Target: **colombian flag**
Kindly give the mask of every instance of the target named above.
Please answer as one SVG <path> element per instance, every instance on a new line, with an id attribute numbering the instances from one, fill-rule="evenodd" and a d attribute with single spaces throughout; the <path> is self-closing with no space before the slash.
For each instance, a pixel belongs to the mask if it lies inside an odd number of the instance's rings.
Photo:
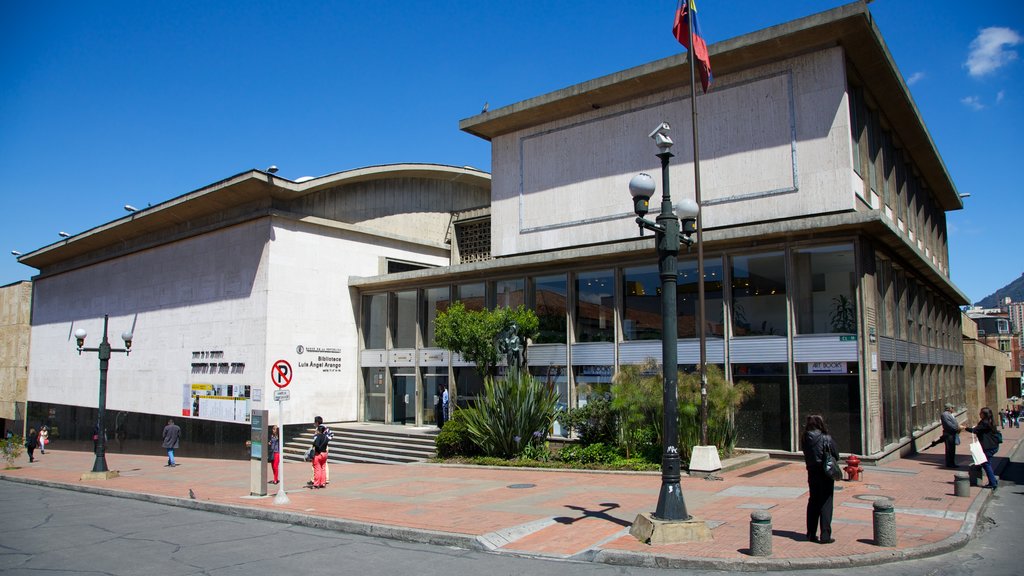
<path id="1" fill-rule="evenodd" d="M 673 33 L 680 44 L 687 48 L 696 59 L 697 64 L 703 90 L 705 94 L 713 78 L 707 46 L 702 34 L 697 15 L 697 9 L 695 5 L 695 0 L 681 0 L 676 12 Z M 690 48 L 690 25 L 692 21 L 694 48 Z"/>

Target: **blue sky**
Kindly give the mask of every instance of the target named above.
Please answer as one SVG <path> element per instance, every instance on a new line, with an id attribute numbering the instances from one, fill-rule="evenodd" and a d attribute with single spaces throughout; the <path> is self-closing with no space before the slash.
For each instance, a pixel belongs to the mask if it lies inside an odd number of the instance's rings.
<path id="1" fill-rule="evenodd" d="M 0 232 L 0 285 L 30 278 L 37 271 L 16 262 L 9 250 L 26 253 L 60 240 L 59 231 L 76 234 L 125 215 L 123 204 L 145 208 L 251 168 L 280 167 L 279 175 L 291 179 L 377 164 L 429 162 L 490 168 L 490 143 L 458 131 L 458 120 L 477 114 L 486 101 L 492 109 L 681 52 L 670 31 L 676 0 L 626 2 L 608 0 L 383 2 L 364 0 L 303 2 L 180 0 L 173 2 L 7 0 L 0 28 L 0 192 L 6 212 Z M 935 1 L 877 0 L 869 6 L 960 193 L 971 193 L 962 211 L 948 213 L 952 281 L 975 302 L 1024 273 L 1024 245 L 1018 237 L 1024 202 L 1018 170 L 1024 150 L 1020 134 L 1024 121 L 1024 8 L 1018 1 Z M 701 25 L 709 44 L 842 5 L 843 1 L 700 0 Z"/>

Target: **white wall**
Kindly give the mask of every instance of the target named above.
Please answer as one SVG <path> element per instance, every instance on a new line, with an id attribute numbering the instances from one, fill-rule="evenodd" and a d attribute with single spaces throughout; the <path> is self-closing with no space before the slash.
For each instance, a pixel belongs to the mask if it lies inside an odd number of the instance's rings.
<path id="1" fill-rule="evenodd" d="M 261 384 L 265 349 L 267 263 L 266 240 L 270 226 L 266 218 L 35 281 L 28 397 L 30 401 L 90 407 L 97 406 L 99 370 L 96 352 L 77 353 L 72 332 L 79 327 L 88 330 L 86 346 L 97 347 L 101 339 L 103 314 L 110 314 L 109 335 L 112 347 L 124 347 L 120 335 L 127 330 L 135 331 L 131 356 L 114 353 L 108 373 L 107 409 L 182 416 L 184 384 L 199 383 L 251 385 Z M 192 374 L 193 352 L 223 351 L 221 362 L 245 363 L 244 372 L 233 374 Z"/>
<path id="2" fill-rule="evenodd" d="M 355 421 L 358 414 L 358 340 L 356 324 L 359 302 L 353 302 L 348 283 L 348 276 L 371 276 L 379 274 L 381 258 L 386 257 L 441 266 L 448 264 L 448 255 L 437 250 L 426 253 L 408 244 L 276 218 L 269 257 L 272 273 L 269 284 L 270 296 L 267 309 L 266 388 L 270 390 L 269 376 L 273 362 L 282 358 L 291 365 L 295 375 L 288 387 L 291 398 L 283 407 L 285 423 L 310 423 L 317 414 L 329 421 Z M 340 358 L 340 369 L 313 365 L 321 357 Z M 276 402 L 270 402 L 271 422 L 278 422 Z M 301 355 L 296 351 L 300 345 L 305 350 Z"/>
<path id="3" fill-rule="evenodd" d="M 854 209 L 854 197 L 850 189 L 851 155 L 844 57 L 838 47 L 715 79 L 711 92 L 698 96 L 699 132 L 704 226 L 711 228 Z M 654 176 L 659 188 L 650 204 L 656 213 L 661 197 L 660 164 L 648 133 L 663 120 L 670 123 L 675 144 L 670 175 L 674 202 L 695 196 L 689 88 L 665 92 L 497 137 L 492 144 L 492 253 L 497 256 L 636 237 L 637 231 L 628 190 L 629 179 L 641 170 Z"/>

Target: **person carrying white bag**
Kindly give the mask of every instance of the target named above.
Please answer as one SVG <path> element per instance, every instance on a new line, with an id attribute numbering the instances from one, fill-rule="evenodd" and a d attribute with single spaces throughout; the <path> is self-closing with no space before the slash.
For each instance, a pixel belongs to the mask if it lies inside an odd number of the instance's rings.
<path id="1" fill-rule="evenodd" d="M 1002 435 L 996 428 L 993 412 L 989 407 L 983 407 L 980 412 L 980 420 L 976 426 L 970 427 L 962 424 L 962 428 L 975 434 L 976 440 L 971 443 L 970 447 L 973 460 L 976 465 L 980 465 L 984 470 L 988 478 L 988 483 L 986 487 L 996 491 L 998 482 L 993 470 L 991 461 L 998 449 L 999 445 L 1002 441 Z"/>

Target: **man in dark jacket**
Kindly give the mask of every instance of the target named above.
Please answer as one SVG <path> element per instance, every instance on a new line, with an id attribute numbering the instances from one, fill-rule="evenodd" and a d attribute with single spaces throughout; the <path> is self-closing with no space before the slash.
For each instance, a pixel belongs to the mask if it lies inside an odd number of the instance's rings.
<path id="1" fill-rule="evenodd" d="M 181 430 L 179 426 L 174 423 L 173 419 L 169 419 L 168 424 L 164 427 L 162 437 L 163 438 L 162 447 L 167 450 L 168 460 L 166 467 L 173 467 L 177 466 L 174 457 L 174 450 L 178 448 L 180 439 Z"/>
<path id="2" fill-rule="evenodd" d="M 960 426 L 954 414 L 955 407 L 951 404 L 947 403 L 944 410 L 941 414 L 940 419 L 943 432 L 941 436 L 930 444 L 929 448 L 933 447 L 939 443 L 944 443 L 945 447 L 945 466 L 948 468 L 957 468 L 955 460 L 956 443 L 960 430 Z"/>

